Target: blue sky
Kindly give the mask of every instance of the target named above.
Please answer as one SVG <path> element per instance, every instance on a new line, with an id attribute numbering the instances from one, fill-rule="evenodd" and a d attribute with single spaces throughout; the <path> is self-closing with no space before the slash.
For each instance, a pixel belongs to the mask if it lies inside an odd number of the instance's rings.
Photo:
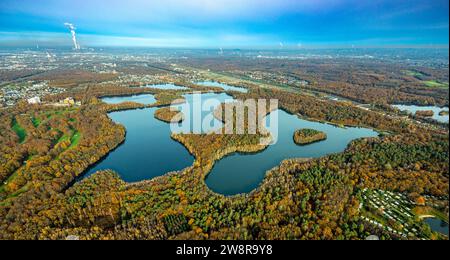
<path id="1" fill-rule="evenodd" d="M 38 44 L 45 46 L 71 46 L 70 32 L 63 25 L 66 21 L 75 24 L 79 41 L 82 47 L 111 46 L 165 47 L 194 47 L 229 48 L 233 47 L 292 48 L 322 46 L 326 47 L 343 46 L 425 46 L 448 45 L 449 4 L 447 0 L 111 0 L 107 1 L 97 0 L 0 0 L 0 46 L 34 46 Z"/>

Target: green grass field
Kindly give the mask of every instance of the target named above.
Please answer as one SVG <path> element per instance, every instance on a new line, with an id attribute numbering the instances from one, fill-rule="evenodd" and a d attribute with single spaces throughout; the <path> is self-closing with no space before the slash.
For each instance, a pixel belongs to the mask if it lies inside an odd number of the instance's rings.
<path id="1" fill-rule="evenodd" d="M 80 132 L 76 131 L 75 131 L 70 135 L 63 135 L 57 140 L 56 144 L 57 144 L 64 141 L 69 140 L 70 140 L 71 145 L 66 149 L 74 148 L 73 147 L 77 146 L 80 140 L 82 135 Z"/>
<path id="2" fill-rule="evenodd" d="M 416 71 L 407 70 L 403 70 L 405 71 L 401 71 L 405 74 L 409 76 L 418 77 L 425 76 L 421 73 Z"/>
<path id="3" fill-rule="evenodd" d="M 426 81 L 422 82 L 428 87 L 433 88 L 447 88 L 449 87 L 448 83 L 442 83 L 435 80 L 428 80 L 430 81 Z"/>
<path id="4" fill-rule="evenodd" d="M 36 128 L 39 127 L 39 125 L 43 122 L 39 119 L 34 117 L 33 116 L 31 120 L 35 128 L 36 126 Z"/>
<path id="5" fill-rule="evenodd" d="M 15 133 L 16 133 L 19 138 L 19 142 L 22 143 L 23 143 L 26 137 L 26 133 L 25 129 L 22 128 L 14 118 L 12 128 Z"/>
<path id="6" fill-rule="evenodd" d="M 71 138 L 71 144 L 69 148 L 69 149 L 74 147 L 77 146 L 80 140 L 82 135 L 81 134 L 81 133 L 77 131 L 78 132 L 75 132 L 73 136 Z"/>

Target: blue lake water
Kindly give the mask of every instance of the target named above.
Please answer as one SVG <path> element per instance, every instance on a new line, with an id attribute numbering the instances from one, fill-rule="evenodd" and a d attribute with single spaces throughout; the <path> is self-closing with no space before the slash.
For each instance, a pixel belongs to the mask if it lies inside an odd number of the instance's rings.
<path id="1" fill-rule="evenodd" d="M 207 178 L 206 183 L 212 191 L 226 195 L 232 195 L 249 192 L 257 187 L 264 178 L 266 171 L 280 164 L 284 159 L 295 158 L 310 158 L 321 157 L 333 153 L 342 152 L 352 140 L 365 137 L 373 137 L 378 136 L 377 132 L 370 129 L 360 128 L 340 128 L 332 125 L 309 121 L 301 119 L 282 110 L 278 110 L 278 141 L 270 146 L 262 152 L 254 154 L 244 154 L 238 153 L 228 156 L 217 162 Z M 294 131 L 301 128 L 309 128 L 319 130 L 325 132 L 328 138 L 324 141 L 318 142 L 303 146 L 296 145 L 293 140 Z M 266 118 L 266 121 L 270 121 L 273 113 Z"/>
<path id="2" fill-rule="evenodd" d="M 212 113 L 221 103 L 232 102 L 234 98 L 224 93 L 217 94 L 213 93 L 206 93 L 202 94 L 191 94 L 183 95 L 186 101 L 184 104 L 174 105 L 173 106 L 182 112 L 185 118 L 185 119 L 181 124 L 173 123 L 172 132 L 177 133 L 194 133 L 198 134 L 203 133 L 208 133 L 221 128 L 224 124 L 215 118 Z"/>
<path id="3" fill-rule="evenodd" d="M 436 218 L 425 218 L 424 221 L 426 223 L 430 226 L 432 230 L 448 236 L 449 234 L 449 227 L 448 223 Z"/>
<path id="4" fill-rule="evenodd" d="M 181 170 L 192 165 L 194 160 L 185 147 L 171 138 L 171 125 L 156 119 L 153 114 L 159 108 L 148 108 L 144 109 L 130 110 L 109 113 L 109 116 L 115 123 L 122 124 L 127 130 L 125 142 L 109 154 L 101 161 L 89 169 L 84 177 L 88 176 L 96 171 L 110 169 L 115 171 L 120 175 L 122 179 L 128 182 L 134 182 L 153 178 L 164 174 L 168 172 Z M 219 94 L 207 93 L 209 94 L 195 95 L 188 94 L 184 96 L 189 106 L 177 105 L 185 115 L 192 114 L 194 110 L 194 100 L 200 102 L 201 106 L 206 105 L 214 98 L 217 105 L 228 100 L 231 101 L 231 97 L 226 94 Z M 115 104 L 131 101 L 146 104 L 151 104 L 156 101 L 153 95 L 141 95 L 137 96 L 111 97 L 101 99 L 106 103 Z M 199 133 L 206 133 L 221 127 L 222 123 L 212 117 L 211 124 L 205 126 L 199 129 Z M 181 129 L 187 132 L 194 132 L 193 124 L 194 120 L 185 120 L 180 125 Z M 216 106 L 211 106 L 209 110 L 205 109 L 201 114 L 201 118 L 211 115 Z M 196 98 L 202 98 L 198 101 Z"/>
<path id="5" fill-rule="evenodd" d="M 222 83 L 213 81 L 205 81 L 201 82 L 197 82 L 195 83 L 199 85 L 206 86 L 219 87 L 227 91 L 235 91 L 239 92 L 246 93 L 249 91 L 246 88 L 231 86 L 227 84 Z"/>
<path id="6" fill-rule="evenodd" d="M 231 195 L 249 192 L 257 187 L 263 179 L 266 171 L 276 166 L 284 159 L 302 157 L 306 158 L 319 157 L 332 153 L 342 152 L 353 139 L 377 136 L 377 132 L 369 129 L 359 128 L 340 128 L 327 124 L 302 120 L 281 110 L 277 110 L 266 117 L 266 124 L 277 122 L 274 115 L 278 115 L 278 132 L 273 128 L 269 128 L 278 141 L 262 152 L 254 154 L 240 154 L 236 153 L 226 157 L 216 163 L 206 179 L 206 183 L 212 191 L 226 195 Z M 186 129 L 190 132 L 197 132 L 193 128 L 193 120 L 186 120 L 180 124 L 167 124 L 154 118 L 154 113 L 158 108 L 141 109 L 116 112 L 108 114 L 114 122 L 124 125 L 127 130 L 125 142 L 89 170 L 87 176 L 99 170 L 110 169 L 115 170 L 126 182 L 132 182 L 154 178 L 169 172 L 183 169 L 193 164 L 194 159 L 182 145 L 172 140 L 170 136 L 172 130 L 176 126 Z M 186 114 L 192 114 L 194 107 L 200 105 L 205 110 L 201 114 L 200 119 L 208 117 L 212 120 L 205 120 L 210 123 L 198 131 L 204 133 L 221 128 L 223 123 L 213 118 L 212 112 L 216 106 L 222 102 L 233 101 L 228 95 L 209 93 L 201 95 L 201 102 L 196 95 L 184 95 L 190 106 L 178 107 Z M 324 141 L 304 146 L 298 146 L 293 141 L 293 132 L 300 128 L 313 128 L 327 133 L 328 139 Z M 154 97 L 150 95 L 142 95 L 138 97 L 126 97 L 104 98 L 103 101 L 116 104 L 122 102 L 139 100 L 143 103 L 154 103 Z M 217 102 L 210 102 L 214 98 Z"/>
<path id="7" fill-rule="evenodd" d="M 125 102 L 134 102 L 143 104 L 148 105 L 153 104 L 157 101 L 156 100 L 154 96 L 150 94 L 145 94 L 141 95 L 130 96 L 118 97 L 108 97 L 102 98 L 102 101 L 108 104 L 117 104 Z"/>
<path id="8" fill-rule="evenodd" d="M 133 182 L 153 178 L 164 174 L 171 171 L 180 170 L 191 165 L 194 159 L 182 145 L 170 138 L 171 133 L 169 125 L 154 118 L 154 112 L 159 108 L 148 108 L 144 109 L 130 110 L 110 113 L 109 116 L 114 122 L 124 125 L 127 131 L 125 142 L 116 149 L 110 153 L 101 161 L 89 169 L 86 175 L 87 176 L 99 170 L 111 169 L 115 171 L 120 175 L 122 179 L 128 182 Z M 102 101 L 115 104 L 126 101 L 134 101 L 149 104 L 154 103 L 154 97 L 151 95 L 141 95 L 139 99 L 132 97 L 126 97 L 104 98 Z"/>
<path id="9" fill-rule="evenodd" d="M 444 110 L 445 111 L 449 111 L 449 107 L 426 106 L 406 105 L 391 105 L 403 111 L 406 111 L 414 115 L 417 111 L 421 111 L 430 110 L 434 112 L 434 116 L 430 117 L 440 122 L 448 123 L 449 121 L 449 115 L 440 116 L 439 113 Z"/>
<path id="10" fill-rule="evenodd" d="M 184 90 L 189 89 L 189 88 L 182 86 L 178 86 L 173 84 L 167 83 L 169 84 L 162 84 L 146 85 L 142 87 L 147 88 L 161 89 L 165 90 Z"/>

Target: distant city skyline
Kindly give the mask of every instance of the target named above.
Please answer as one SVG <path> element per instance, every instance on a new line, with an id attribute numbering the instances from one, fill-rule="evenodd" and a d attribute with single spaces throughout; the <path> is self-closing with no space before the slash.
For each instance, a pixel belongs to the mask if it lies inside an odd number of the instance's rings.
<path id="1" fill-rule="evenodd" d="M 93 0 L 85 2 L 70 0 L 24 0 L 20 1 L 2 0 L 0 4 L 0 47 L 29 47 L 39 45 L 45 47 L 71 47 L 75 42 L 65 23 L 73 24 L 76 28 L 77 41 L 81 48 L 92 47 L 158 47 L 203 48 L 272 48 L 287 49 L 321 47 L 419 47 L 448 46 L 449 32 L 449 0 L 281 0 L 277 1 L 261 0 L 170 0 L 158 1 L 146 0 L 111 1 Z"/>

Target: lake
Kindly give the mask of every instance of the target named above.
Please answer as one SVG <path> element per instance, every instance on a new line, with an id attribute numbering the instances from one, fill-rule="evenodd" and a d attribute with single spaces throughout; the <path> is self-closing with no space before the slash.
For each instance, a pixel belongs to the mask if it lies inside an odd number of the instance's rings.
<path id="1" fill-rule="evenodd" d="M 147 108 L 109 113 L 109 117 L 116 123 L 124 125 L 127 131 L 125 142 L 116 149 L 108 154 L 105 158 L 89 169 L 86 175 L 87 176 L 99 170 L 111 169 L 118 173 L 122 179 L 128 182 L 134 182 L 153 178 L 164 174 L 171 171 L 181 170 L 193 164 L 194 159 L 184 147 L 183 145 L 171 139 L 170 125 L 154 118 L 154 112 L 159 108 Z M 147 104 L 151 104 L 155 102 L 153 95 L 140 95 L 139 98 L 133 97 L 122 97 L 106 98 L 102 99 L 105 103 L 115 104 L 127 101 L 133 101 Z"/>
<path id="2" fill-rule="evenodd" d="M 425 218 L 424 221 L 426 223 L 431 227 L 431 230 L 448 236 L 449 234 L 449 227 L 448 223 L 436 218 Z"/>
<path id="3" fill-rule="evenodd" d="M 125 102 L 134 102 L 143 104 L 148 105 L 153 104 L 157 101 L 156 100 L 154 96 L 150 94 L 141 94 L 143 95 L 126 96 L 108 97 L 102 98 L 102 101 L 108 104 L 119 104 Z"/>
<path id="4" fill-rule="evenodd" d="M 449 111 L 448 107 L 428 106 L 405 105 L 404 105 L 391 105 L 394 107 L 399 109 L 403 111 L 406 111 L 414 115 L 417 111 L 419 111 L 430 110 L 434 112 L 434 116 L 430 117 L 440 122 L 448 123 L 449 121 L 449 115 L 441 116 L 439 114 L 442 110 Z"/>
<path id="5" fill-rule="evenodd" d="M 148 108 L 144 109 L 129 110 L 109 113 L 108 115 L 115 123 L 122 124 L 127 130 L 125 142 L 116 149 L 110 153 L 102 160 L 89 169 L 84 177 L 88 176 L 97 171 L 109 169 L 113 170 L 119 174 L 122 179 L 128 182 L 134 182 L 153 178 L 164 174 L 168 172 L 181 170 L 192 165 L 194 161 L 194 159 L 183 145 L 171 139 L 171 125 L 156 119 L 153 114 L 159 108 Z M 194 100 L 205 106 L 213 97 L 219 104 L 233 99 L 228 95 L 223 93 L 219 94 L 207 93 L 208 94 L 196 95 L 189 94 L 184 96 L 189 106 L 177 105 L 184 114 L 193 114 Z M 109 104 L 115 104 L 132 101 L 147 104 L 152 104 L 156 102 L 154 95 L 146 95 L 115 97 L 102 98 L 102 101 Z M 199 129 L 199 133 L 206 133 L 222 127 L 222 123 L 213 117 L 211 123 Z M 193 120 L 184 120 L 178 127 L 185 132 L 194 132 L 193 124 Z M 201 118 L 207 117 L 216 106 L 210 108 L 209 112 L 204 110 L 201 114 Z M 201 96 L 201 100 L 195 99 Z"/>
<path id="6" fill-rule="evenodd" d="M 188 88 L 183 86 L 179 86 L 172 84 L 168 83 L 166 84 L 162 84 L 146 85 L 142 87 L 146 88 L 150 88 L 166 90 L 185 90 L 190 88 Z"/>
<path id="7" fill-rule="evenodd" d="M 245 93 L 249 92 L 248 91 L 246 88 L 231 86 L 227 84 L 213 81 L 204 81 L 202 82 L 197 82 L 195 83 L 199 85 L 206 86 L 219 87 L 227 91 L 235 91 Z"/>
<path id="8" fill-rule="evenodd" d="M 341 128 L 328 124 L 309 121 L 301 119 L 282 110 L 278 110 L 278 141 L 260 153 L 252 154 L 246 154 L 236 153 L 226 157 L 216 163 L 209 175 L 207 176 L 206 183 L 211 190 L 226 195 L 233 195 L 241 193 L 247 193 L 258 187 L 265 175 L 266 171 L 280 164 L 284 159 L 295 158 L 315 158 L 324 156 L 333 153 L 342 152 L 352 140 L 365 137 L 374 137 L 379 136 L 377 132 L 370 129 L 360 128 Z M 309 128 L 319 130 L 325 132 L 328 138 L 323 141 L 303 146 L 299 146 L 294 143 L 293 139 L 294 131 L 300 128 Z M 272 113 L 266 119 L 266 125 L 271 119 Z"/>
<path id="9" fill-rule="evenodd" d="M 194 133 L 198 134 L 203 133 L 208 133 L 221 128 L 223 126 L 222 122 L 214 117 L 212 112 L 222 103 L 230 102 L 234 101 L 232 97 L 224 93 L 217 94 L 213 93 L 206 93 L 202 94 L 189 94 L 183 95 L 186 101 L 184 104 L 174 105 L 173 106 L 182 112 L 185 116 L 185 120 L 179 124 L 177 123 L 172 124 L 173 133 Z M 206 123 L 202 124 L 203 119 L 208 118 L 211 120 L 205 120 Z M 194 113 L 194 111 L 200 111 L 201 113 Z M 196 124 L 195 125 L 196 121 L 200 123 Z"/>
<path id="10" fill-rule="evenodd" d="M 177 132 L 192 132 L 205 133 L 221 128 L 223 123 L 212 117 L 212 112 L 219 103 L 232 101 L 231 97 L 226 94 L 207 93 L 199 95 L 188 94 L 184 96 L 189 105 L 175 105 L 187 115 L 191 114 L 195 106 L 210 108 L 201 113 L 200 120 L 208 116 L 210 124 L 205 124 L 203 128 L 193 129 L 193 120 L 188 119 L 180 123 L 167 124 L 154 118 L 154 112 L 159 108 L 151 108 L 131 110 L 109 113 L 109 117 L 115 122 L 124 125 L 127 131 L 125 142 L 88 170 L 86 176 L 100 170 L 111 169 L 115 171 L 127 182 L 132 182 L 150 179 L 172 171 L 181 170 L 193 164 L 194 159 L 182 145 L 171 139 L 171 126 Z M 206 184 L 212 191 L 226 195 L 233 195 L 241 193 L 247 193 L 258 187 L 265 175 L 266 171 L 278 165 L 282 160 L 290 158 L 315 158 L 344 151 L 348 144 L 353 140 L 364 137 L 374 137 L 379 134 L 371 129 L 357 128 L 341 128 L 328 124 L 304 120 L 278 109 L 265 118 L 267 125 L 275 120 L 275 115 L 278 115 L 278 121 L 277 142 L 270 146 L 264 151 L 254 154 L 232 154 L 217 162 L 206 179 Z M 325 132 L 328 136 L 327 140 L 303 146 L 296 145 L 293 141 L 293 132 L 300 128 L 312 128 Z M 150 104 L 155 101 L 153 95 L 142 95 L 138 96 L 103 98 L 104 102 L 115 104 L 127 101 L 139 101 L 143 103 Z M 211 103 L 211 99 L 215 99 L 216 103 Z M 268 128 L 275 134 L 275 130 Z"/>

